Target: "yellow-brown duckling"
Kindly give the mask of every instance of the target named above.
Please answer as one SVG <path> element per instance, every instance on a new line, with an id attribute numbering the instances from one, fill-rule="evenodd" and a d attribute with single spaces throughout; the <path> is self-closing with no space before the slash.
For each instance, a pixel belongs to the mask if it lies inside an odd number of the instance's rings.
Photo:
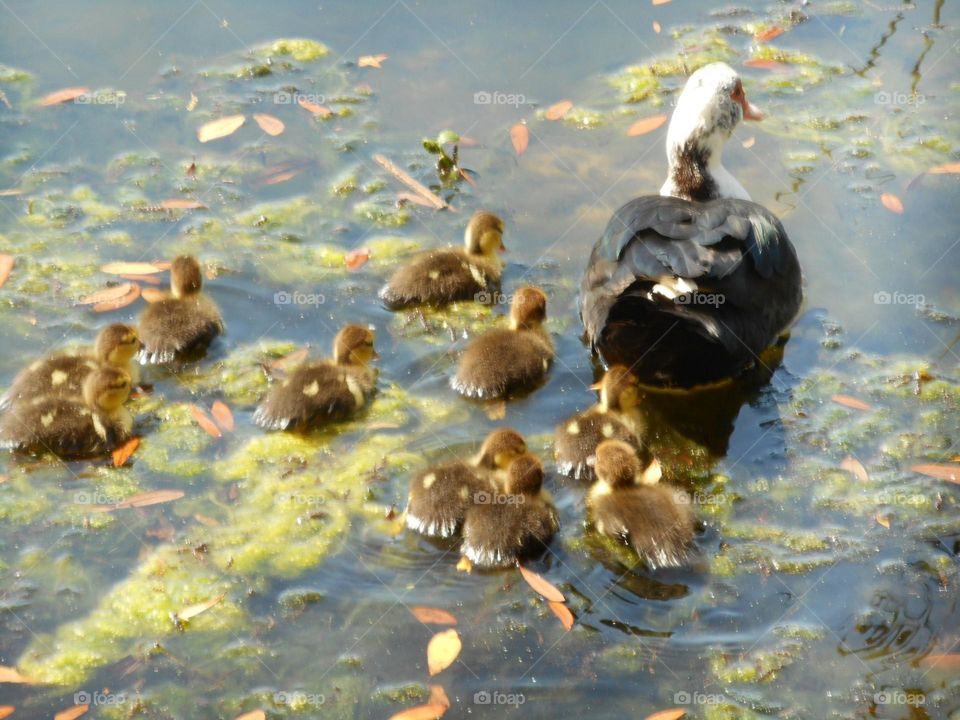
<path id="1" fill-rule="evenodd" d="M 129 396 L 131 388 L 130 376 L 124 370 L 103 364 L 90 373 L 84 381 L 82 397 L 39 397 L 17 403 L 0 418 L 0 447 L 33 452 L 52 452 L 62 457 L 86 457 L 105 453 L 129 438 L 132 428 L 132 415 L 122 406 Z"/>
<path id="2" fill-rule="evenodd" d="M 464 235 L 464 248 L 447 248 L 419 253 L 395 273 L 380 291 L 379 296 L 389 308 L 396 309 L 420 304 L 441 305 L 458 300 L 473 300 L 497 288 L 501 277 L 502 264 L 496 253 L 505 250 L 502 240 L 503 222 L 497 215 L 484 211 L 477 211 L 470 219 Z"/>
<path id="3" fill-rule="evenodd" d="M 665 567 L 679 567 L 686 564 L 693 547 L 695 523 L 689 497 L 682 491 L 668 485 L 658 483 L 659 472 L 643 473 L 634 448 L 625 442 L 607 439 L 597 447 L 595 468 L 598 480 L 592 487 L 587 498 L 587 505 L 597 532 L 620 539 L 632 546 L 639 556 L 653 569 Z"/>
<path id="4" fill-rule="evenodd" d="M 526 443 L 520 434 L 510 428 L 500 428 L 488 434 L 478 454 L 469 460 L 458 460 L 428 468 L 416 474 L 411 481 L 405 513 L 407 527 L 429 537 L 450 537 L 459 531 L 466 512 L 478 494 L 495 492 L 497 485 L 492 475 L 499 471 L 504 471 L 515 458 L 527 452 Z"/>
<path id="5" fill-rule="evenodd" d="M 584 412 L 574 415 L 555 428 L 555 459 L 560 473 L 579 480 L 592 480 L 595 476 L 593 465 L 597 446 L 605 440 L 614 439 L 623 441 L 640 450 L 646 465 L 651 459 L 646 451 L 641 448 L 642 422 L 635 410 L 639 402 L 638 380 L 625 366 L 615 365 L 609 368 L 599 384 L 600 401 Z"/>
<path id="6" fill-rule="evenodd" d="M 254 422 L 264 428 L 274 430 L 307 430 L 329 422 L 346 419 L 366 406 L 375 390 L 376 371 L 368 365 L 377 355 L 374 349 L 374 333 L 370 328 L 359 325 L 346 325 L 336 335 L 333 345 L 333 359 L 304 364 L 291 371 L 287 377 L 273 386 L 254 413 Z"/>
<path id="7" fill-rule="evenodd" d="M 500 567 L 513 564 L 525 556 L 544 550 L 559 527 L 559 521 L 555 510 L 542 491 L 544 473 L 542 463 L 532 454 L 523 454 L 510 464 L 502 492 L 498 489 L 475 495 L 464 519 L 462 553 L 475 565 L 481 567 Z"/>
<path id="8" fill-rule="evenodd" d="M 112 366 L 127 371 L 135 385 L 139 379 L 139 369 L 130 362 L 141 347 L 136 328 L 118 322 L 101 329 L 96 338 L 94 347 L 71 352 L 57 352 L 34 361 L 15 377 L 10 387 L 0 400 L 0 409 L 4 409 L 13 404 L 24 401 L 29 402 L 39 397 L 78 397 L 82 395 L 84 380 L 100 365 Z"/>
<path id="9" fill-rule="evenodd" d="M 198 260 L 191 256 L 179 256 L 173 260 L 171 267 L 171 296 L 147 305 L 139 316 L 140 337 L 143 345 L 138 357 L 141 364 L 160 364 L 172 362 L 180 355 L 204 350 L 225 328 L 218 306 L 202 290 L 202 274 Z"/>
<path id="10" fill-rule="evenodd" d="M 477 337 L 468 344 L 460 360 L 457 371 L 451 382 L 452 388 L 464 396 L 482 399 L 502 398 L 515 391 L 528 389 L 538 384 L 545 376 L 554 358 L 554 345 L 543 325 L 546 319 L 546 296 L 538 287 L 521 287 L 513 298 L 510 314 L 510 327 L 493 329 Z"/>

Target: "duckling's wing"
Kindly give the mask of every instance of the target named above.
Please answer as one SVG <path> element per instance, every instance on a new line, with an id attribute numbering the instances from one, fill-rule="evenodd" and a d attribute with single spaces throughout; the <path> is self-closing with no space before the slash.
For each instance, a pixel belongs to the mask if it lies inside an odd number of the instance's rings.
<path id="1" fill-rule="evenodd" d="M 224 326 L 219 310 L 214 302 L 202 294 L 198 294 L 183 298 L 171 298 L 148 304 L 139 317 L 139 330 L 142 347 L 138 357 L 141 364 L 159 364 L 173 361 L 178 354 L 205 347 L 216 337 L 223 332 Z"/>
<path id="2" fill-rule="evenodd" d="M 620 440 L 637 447 L 639 442 L 635 434 L 612 412 L 603 413 L 595 409 L 573 416 L 556 427 L 555 432 L 555 455 L 558 471 L 566 476 L 581 480 L 594 478 L 593 463 L 595 459 L 596 447 L 605 440 L 612 439 Z"/>
<path id="3" fill-rule="evenodd" d="M 499 271 L 491 264 L 469 256 L 461 250 L 445 249 L 419 254 L 406 265 L 398 270 L 380 291 L 379 296 L 387 306 L 394 309 L 417 304 L 443 304 L 458 300 L 474 300 L 499 278 Z"/>
<path id="4" fill-rule="evenodd" d="M 345 419 L 366 401 L 362 390 L 343 368 L 339 368 L 327 361 L 301 366 L 293 371 L 284 379 L 274 384 L 255 412 L 253 418 L 255 423 L 266 429 L 305 429 L 328 421 Z"/>
<path id="5" fill-rule="evenodd" d="M 0 398 L 0 410 L 5 409 L 14 403 L 24 400 L 32 400 L 41 396 L 67 397 L 80 395 L 85 378 L 98 366 L 88 351 L 69 354 L 59 353 L 42 358 L 32 363 L 21 371 L 14 379 L 10 387 Z"/>
<path id="6" fill-rule="evenodd" d="M 426 469 L 416 474 L 411 480 L 407 506 L 405 511 L 407 527 L 422 534 L 433 537 L 450 537 L 459 530 L 468 507 L 473 503 L 477 494 L 483 491 L 484 485 L 474 471 L 464 463 L 459 461 Z"/>

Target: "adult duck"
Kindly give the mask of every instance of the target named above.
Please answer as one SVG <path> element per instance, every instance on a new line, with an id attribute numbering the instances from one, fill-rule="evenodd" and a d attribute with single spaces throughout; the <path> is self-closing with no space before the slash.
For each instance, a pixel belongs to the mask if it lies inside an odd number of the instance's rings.
<path id="1" fill-rule="evenodd" d="M 764 207 L 750 201 L 748 193 L 721 164 L 722 149 L 741 119 L 760 120 L 763 115 L 747 100 L 738 74 L 725 63 L 712 63 L 691 74 L 677 102 L 667 134 L 668 176 L 658 195 L 637 197 L 618 209 L 594 247 L 581 283 L 580 312 L 587 339 L 605 365 L 624 364 L 645 384 L 690 387 L 736 375 L 754 364 L 763 350 L 773 344 L 796 316 L 802 299 L 801 272 L 796 253 L 780 221 Z"/>

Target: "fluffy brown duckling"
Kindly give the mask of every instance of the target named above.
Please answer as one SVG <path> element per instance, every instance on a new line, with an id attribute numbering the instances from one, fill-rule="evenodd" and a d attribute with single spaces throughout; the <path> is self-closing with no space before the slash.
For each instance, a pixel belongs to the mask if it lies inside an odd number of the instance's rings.
<path id="1" fill-rule="evenodd" d="M 503 493 L 498 490 L 486 493 L 478 493 L 466 513 L 463 528 L 463 545 L 461 551 L 473 564 L 482 567 L 500 567 L 512 564 L 528 554 L 544 549 L 559 527 L 556 511 L 544 495 L 542 489 L 544 474 L 542 463 L 532 454 L 524 454 L 514 460 L 508 468 Z"/>
<path id="2" fill-rule="evenodd" d="M 492 431 L 486 438 L 478 454 L 473 458 L 465 461 L 459 460 L 431 467 L 420 472 L 411 479 L 407 506 L 405 511 L 407 527 L 424 535 L 432 537 L 450 537 L 460 529 L 466 511 L 480 493 L 493 493 L 497 487 L 491 476 L 494 472 L 505 470 L 514 459 L 527 451 L 526 444 L 522 436 L 512 429 L 503 428 Z"/>
<path id="3" fill-rule="evenodd" d="M 605 440 L 614 439 L 623 441 L 639 449 L 646 466 L 651 458 L 641 445 L 642 423 L 635 410 L 639 401 L 638 379 L 624 366 L 614 365 L 609 368 L 599 384 L 600 398 L 598 403 L 584 412 L 572 416 L 558 426 L 555 431 L 555 455 L 558 471 L 563 474 L 579 480 L 593 479 L 596 447 Z"/>
<path id="4" fill-rule="evenodd" d="M 307 430 L 329 422 L 346 419 L 367 405 L 375 389 L 376 371 L 368 365 L 377 355 L 374 349 L 374 332 L 369 327 L 358 325 L 346 325 L 336 334 L 333 345 L 333 359 L 303 364 L 291 371 L 287 377 L 273 386 L 254 413 L 254 422 L 266 429 Z"/>
<path id="5" fill-rule="evenodd" d="M 78 397 L 82 395 L 84 381 L 99 365 L 108 365 L 127 371 L 134 385 L 139 379 L 139 370 L 131 361 L 141 347 L 136 329 L 128 325 L 116 323 L 101 329 L 96 338 L 94 347 L 71 352 L 57 352 L 34 361 L 15 377 L 10 387 L 0 400 L 0 410 L 22 401 L 30 401 L 39 397 Z"/>
<path id="6" fill-rule="evenodd" d="M 419 253 L 395 273 L 380 291 L 379 296 L 389 308 L 395 309 L 421 304 L 442 305 L 458 300 L 470 300 L 483 293 L 488 293 L 497 287 L 501 278 L 502 264 L 496 254 L 505 249 L 502 241 L 503 223 L 498 216 L 481 210 L 474 213 L 469 222 L 464 235 L 464 248 L 447 248 Z"/>
<path id="7" fill-rule="evenodd" d="M 545 377 L 554 357 L 554 347 L 549 335 L 543 325 L 546 318 L 546 296 L 539 288 L 521 287 L 516 293 L 511 306 L 509 328 L 497 328 L 482 334 L 468 344 L 460 360 L 457 371 L 451 382 L 452 388 L 464 396 L 483 399 L 501 398 L 515 391 L 533 387 Z"/>
<path id="8" fill-rule="evenodd" d="M 131 391 L 131 379 L 125 371 L 109 365 L 102 365 L 92 371 L 83 382 L 83 397 L 67 397 L 45 396 L 19 402 L 0 418 L 0 447 L 33 452 L 50 451 L 62 457 L 86 457 L 108 452 L 128 438 L 132 429 L 132 416 L 123 406 Z"/>
<path id="9" fill-rule="evenodd" d="M 147 305 L 139 316 L 139 329 L 143 346 L 138 357 L 141 364 L 161 364 L 171 362 L 179 355 L 204 350 L 225 328 L 218 306 L 202 290 L 202 274 L 198 261 L 193 256 L 179 256 L 173 260 L 171 268 L 171 296 Z"/>
<path id="10" fill-rule="evenodd" d="M 680 490 L 665 484 L 658 484 L 659 473 L 641 473 L 641 467 L 633 446 L 618 440 L 606 440 L 596 450 L 596 474 L 599 481 L 593 485 L 587 498 L 587 505 L 597 531 L 622 540 L 631 545 L 642 559 L 653 569 L 661 567 L 679 567 L 686 564 L 693 545 L 694 533 L 694 517 L 688 496 Z"/>

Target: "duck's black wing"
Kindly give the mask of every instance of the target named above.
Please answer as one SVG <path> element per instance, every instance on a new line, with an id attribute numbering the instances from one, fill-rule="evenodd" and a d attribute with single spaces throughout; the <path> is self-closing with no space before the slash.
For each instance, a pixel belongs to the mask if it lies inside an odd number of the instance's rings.
<path id="1" fill-rule="evenodd" d="M 700 203 L 671 197 L 647 196 L 629 201 L 614 214 L 593 250 L 581 283 L 580 312 L 588 340 L 607 364 L 624 363 L 646 382 L 689 386 L 733 375 L 753 363 L 760 352 L 773 343 L 795 317 L 802 299 L 801 274 L 797 255 L 780 221 L 764 207 L 750 201 L 723 199 Z"/>

